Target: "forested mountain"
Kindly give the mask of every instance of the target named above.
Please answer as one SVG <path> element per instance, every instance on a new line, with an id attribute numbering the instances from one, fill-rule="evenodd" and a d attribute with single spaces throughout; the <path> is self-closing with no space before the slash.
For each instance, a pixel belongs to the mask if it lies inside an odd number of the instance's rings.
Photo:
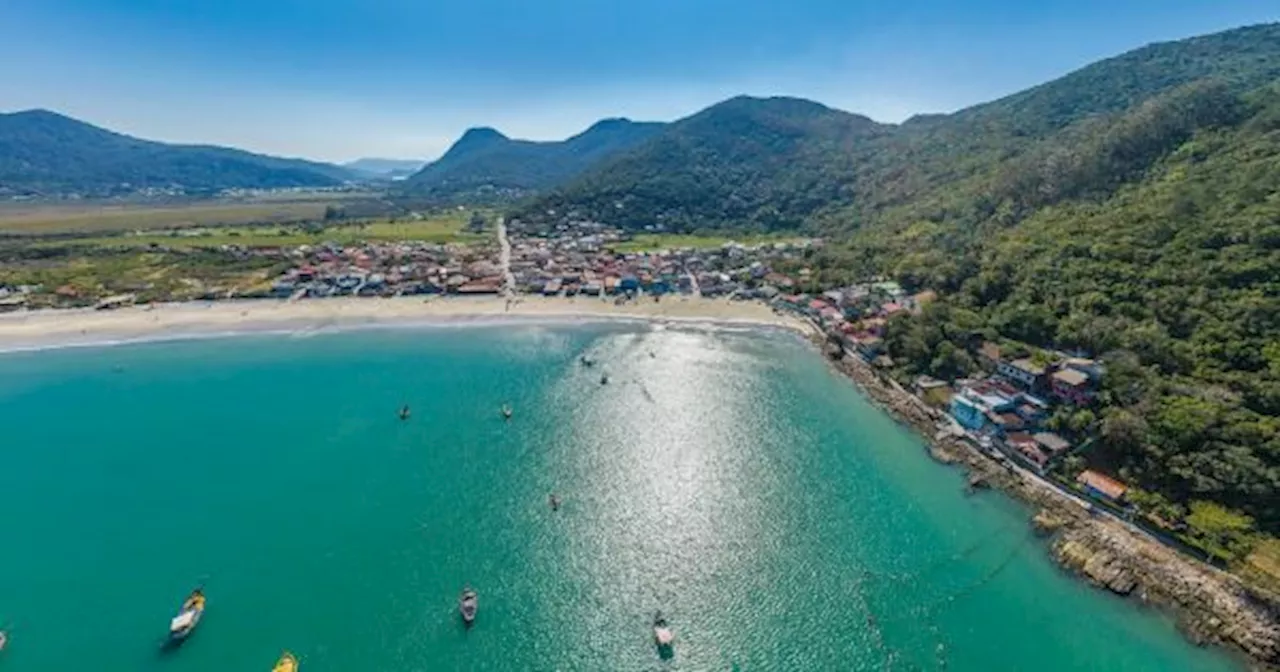
<path id="1" fill-rule="evenodd" d="M 469 200 L 517 196 L 559 185 L 600 162 L 624 152 L 652 137 L 663 125 L 658 123 L 636 122 L 625 119 L 607 119 L 598 122 L 585 131 L 564 141 L 544 142 L 511 139 L 491 128 L 471 128 L 438 160 L 429 164 L 405 182 L 405 191 L 415 196 L 451 200 Z"/>
<path id="2" fill-rule="evenodd" d="M 953 223 L 924 220 L 895 231 L 866 232 L 819 262 L 828 274 L 842 275 L 882 257 L 889 271 L 910 282 L 946 289 L 948 297 L 917 320 L 894 322 L 888 335 L 890 346 L 912 372 L 954 377 L 974 370 L 972 351 L 981 341 L 1007 339 L 1035 346 L 1077 349 L 1102 355 L 1108 364 L 1101 406 L 1072 421 L 1082 428 L 1096 422 L 1101 440 L 1087 460 L 1117 471 L 1158 496 L 1157 503 L 1166 519 L 1179 520 L 1188 501 L 1213 500 L 1249 513 L 1265 531 L 1280 531 L 1280 89 L 1246 97 L 1245 110 L 1232 121 L 1200 128 L 1153 163 L 1140 177 L 1098 198 L 1074 198 L 1036 209 L 1015 223 L 983 225 L 969 240 L 946 231 Z"/>
<path id="3" fill-rule="evenodd" d="M 1068 148 L 1080 138 L 1089 136 L 1114 116 L 1190 83 L 1210 81 L 1236 94 L 1280 79 L 1280 25 L 1272 24 L 1146 47 L 1086 67 L 1062 78 L 1003 99 L 950 114 L 919 117 L 897 126 L 873 124 L 868 120 L 802 100 L 735 98 L 676 122 L 635 151 L 604 163 L 519 211 L 527 216 L 552 208 L 572 208 L 625 224 L 663 223 L 672 228 L 801 226 L 835 213 L 846 228 L 899 206 L 946 208 L 959 193 L 968 196 L 986 189 L 995 175 L 1012 166 L 1011 160 L 1034 149 Z"/>
<path id="4" fill-rule="evenodd" d="M 734 99 L 675 123 L 653 140 L 511 214 L 532 220 L 571 212 L 626 226 L 662 225 L 672 230 L 793 228 L 822 233 L 829 243 L 808 263 L 815 289 L 883 273 L 914 289 L 932 288 L 944 297 L 922 316 L 891 321 L 887 342 L 902 375 L 929 374 L 952 380 L 975 370 L 976 350 L 983 341 L 1002 341 L 1014 349 L 1074 349 L 1104 357 L 1109 367 L 1100 404 L 1061 421 L 1065 431 L 1097 439 L 1082 458 L 1141 487 L 1136 496 L 1174 522 L 1184 518 L 1192 501 L 1216 502 L 1253 518 L 1218 517 L 1224 526 L 1280 532 L 1280 25 L 1263 25 L 1139 49 L 1007 98 L 951 114 L 915 118 L 899 126 L 882 125 L 801 101 Z"/>
<path id="5" fill-rule="evenodd" d="M 633 151 L 586 174 L 570 186 L 530 206 L 538 210 L 576 208 L 599 214 L 624 227 L 659 223 L 676 230 L 718 225 L 746 226 L 768 230 L 799 227 L 806 217 L 826 205 L 846 200 L 850 195 L 840 176 L 848 174 L 862 155 L 893 128 L 809 101 L 791 98 L 758 99 L 743 96 L 725 101 L 675 123 Z"/>
<path id="6" fill-rule="evenodd" d="M 265 188 L 337 185 L 350 176 L 346 170 L 327 164 L 265 156 L 223 147 L 166 144 L 125 136 L 42 109 L 0 115 L 0 194 L 58 195 L 62 194 L 103 195 L 126 193 L 148 188 L 180 188 L 188 190 L 217 190 L 229 188 Z"/>

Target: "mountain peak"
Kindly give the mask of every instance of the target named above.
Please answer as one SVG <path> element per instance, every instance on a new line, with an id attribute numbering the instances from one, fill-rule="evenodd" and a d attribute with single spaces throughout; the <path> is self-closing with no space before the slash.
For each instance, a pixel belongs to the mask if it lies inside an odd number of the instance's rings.
<path id="1" fill-rule="evenodd" d="M 33 108 L 7 113 L 0 113 L 0 117 L 6 118 L 12 121 L 30 122 L 59 123 L 72 123 L 80 125 L 88 125 L 88 124 L 57 112 L 42 108 Z"/>
<path id="2" fill-rule="evenodd" d="M 470 128 L 464 133 L 456 144 L 488 142 L 495 141 L 508 140 L 509 138 L 499 131 L 491 127 L 474 127 Z"/>
<path id="3" fill-rule="evenodd" d="M 614 117 L 612 118 L 605 118 L 598 121 L 591 125 L 584 133 L 588 133 L 611 130 L 633 126 L 636 122 L 624 117 Z"/>

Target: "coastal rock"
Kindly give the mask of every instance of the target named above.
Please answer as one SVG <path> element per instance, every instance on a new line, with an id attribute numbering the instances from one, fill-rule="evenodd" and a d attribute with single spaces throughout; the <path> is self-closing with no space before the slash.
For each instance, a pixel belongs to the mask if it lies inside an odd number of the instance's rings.
<path id="1" fill-rule="evenodd" d="M 1043 536 L 1048 536 L 1055 533 L 1066 525 L 1067 521 L 1047 508 L 1043 508 L 1034 517 L 1032 523 L 1037 533 Z"/>
<path id="2" fill-rule="evenodd" d="M 1121 595 L 1129 595 L 1138 585 L 1138 580 L 1124 557 L 1110 550 L 1096 548 L 1079 539 L 1066 539 L 1055 547 L 1056 554 L 1062 564 L 1081 573 L 1094 583 Z M 1041 521 L 1051 526 L 1056 523 L 1061 528 L 1061 520 L 1043 510 L 1036 518 L 1039 529 Z"/>
<path id="3" fill-rule="evenodd" d="M 1137 581 L 1133 574 L 1121 559 L 1111 553 L 1104 551 L 1093 555 L 1084 563 L 1083 572 L 1092 580 L 1118 594 L 1127 596 L 1136 587 Z"/>
<path id="4" fill-rule="evenodd" d="M 1263 669 L 1280 669 L 1280 606 L 1252 594 L 1234 577 L 1218 570 L 1177 557 L 1175 551 L 1109 522 L 1091 521 L 1062 527 L 1052 552 L 1062 565 L 1079 573 L 1095 584 L 1122 595 L 1138 591 L 1145 601 L 1172 607 L 1177 614 L 1180 628 L 1190 640 L 1199 644 L 1233 644 L 1264 665 Z"/>

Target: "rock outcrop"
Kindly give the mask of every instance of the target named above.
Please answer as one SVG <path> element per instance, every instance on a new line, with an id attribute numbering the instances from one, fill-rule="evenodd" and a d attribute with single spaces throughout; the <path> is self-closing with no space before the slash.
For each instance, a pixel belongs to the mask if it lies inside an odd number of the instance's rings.
<path id="1" fill-rule="evenodd" d="M 1084 518 L 1065 523 L 1052 547 L 1053 554 L 1061 564 L 1085 577 L 1094 584 L 1122 595 L 1136 592 L 1143 600 L 1172 608 L 1178 617 L 1180 627 L 1192 641 L 1202 644 L 1225 644 L 1237 646 L 1266 669 L 1280 669 L 1280 605 L 1252 592 L 1232 575 L 1179 556 L 1176 551 L 1109 521 Z"/>

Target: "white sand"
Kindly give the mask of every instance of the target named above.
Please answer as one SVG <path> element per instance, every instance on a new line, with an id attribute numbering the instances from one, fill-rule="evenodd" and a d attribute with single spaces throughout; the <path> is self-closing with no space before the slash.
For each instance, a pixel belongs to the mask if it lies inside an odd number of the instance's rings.
<path id="1" fill-rule="evenodd" d="M 561 321 L 565 320 L 618 318 L 780 327 L 805 332 L 813 328 L 809 323 L 790 315 L 777 314 L 763 303 L 677 296 L 667 297 L 657 304 L 650 299 L 618 306 L 611 300 L 580 297 L 573 298 L 519 297 L 510 304 L 502 297 L 423 297 L 311 299 L 294 302 L 271 300 L 172 303 L 129 307 L 113 310 L 50 310 L 24 311 L 0 315 L 0 350 L 8 350 L 186 337 L 227 333 L 301 330 L 313 328 L 450 323 L 504 319 Z"/>

